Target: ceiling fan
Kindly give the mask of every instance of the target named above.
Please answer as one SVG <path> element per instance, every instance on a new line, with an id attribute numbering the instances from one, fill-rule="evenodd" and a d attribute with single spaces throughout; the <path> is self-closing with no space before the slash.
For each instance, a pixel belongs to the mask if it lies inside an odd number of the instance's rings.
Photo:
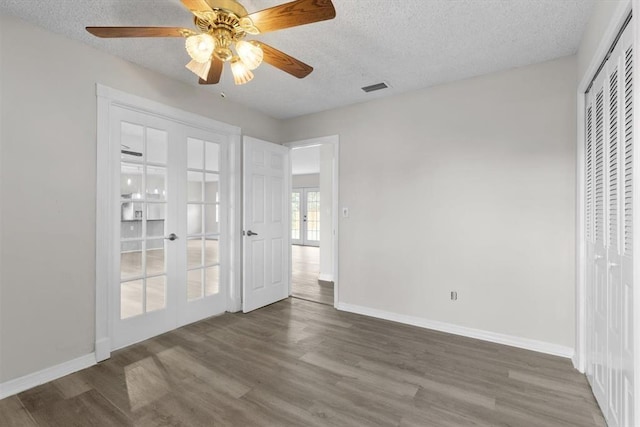
<path id="1" fill-rule="evenodd" d="M 331 19 L 337 15 L 331 0 L 297 0 L 250 14 L 237 0 L 181 0 L 182 4 L 193 13 L 196 30 L 178 27 L 85 27 L 88 32 L 98 37 L 107 38 L 152 37 L 185 37 L 185 47 L 192 60 L 185 67 L 200 77 L 199 84 L 217 84 L 220 80 L 224 63 L 229 62 L 236 86 L 253 80 L 252 70 L 256 69 L 263 61 L 298 78 L 304 78 L 313 71 L 312 67 L 262 42 L 244 39 L 249 36 Z"/>

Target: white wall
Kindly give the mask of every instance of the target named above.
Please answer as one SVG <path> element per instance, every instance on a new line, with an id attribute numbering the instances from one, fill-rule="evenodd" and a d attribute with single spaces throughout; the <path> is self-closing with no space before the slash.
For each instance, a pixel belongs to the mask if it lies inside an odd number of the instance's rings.
<path id="1" fill-rule="evenodd" d="M 0 383 L 92 352 L 94 346 L 96 147 L 96 82 L 178 108 L 241 127 L 245 134 L 268 140 L 279 140 L 280 121 L 221 98 L 201 87 L 189 86 L 9 16 L 0 14 L 0 39 L 12 41 L 0 46 L 2 62 L 0 120 L 2 124 L 0 193 L 2 197 L 1 258 L 3 267 L 0 273 L 2 298 L 0 308 Z"/>
<path id="2" fill-rule="evenodd" d="M 318 188 L 320 185 L 320 174 L 305 174 L 301 175 L 292 175 L 292 188 Z"/>
<path id="3" fill-rule="evenodd" d="M 284 121 L 284 141 L 293 141 L 334 134 L 340 135 L 340 207 L 349 207 L 351 216 L 340 221 L 340 302 L 566 346 L 574 346 L 574 264 L 576 76 L 576 57 L 570 57 L 436 87 L 416 92 Z M 458 302 L 449 301 L 450 290 L 458 291 Z"/>

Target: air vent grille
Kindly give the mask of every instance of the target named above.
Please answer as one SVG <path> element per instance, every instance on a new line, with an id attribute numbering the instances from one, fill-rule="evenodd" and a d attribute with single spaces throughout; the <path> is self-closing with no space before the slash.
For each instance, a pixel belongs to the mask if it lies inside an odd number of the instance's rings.
<path id="1" fill-rule="evenodd" d="M 371 92 L 380 90 L 385 89 L 389 87 L 386 83 L 383 82 L 368 86 L 362 88 L 363 91 L 368 93 Z"/>

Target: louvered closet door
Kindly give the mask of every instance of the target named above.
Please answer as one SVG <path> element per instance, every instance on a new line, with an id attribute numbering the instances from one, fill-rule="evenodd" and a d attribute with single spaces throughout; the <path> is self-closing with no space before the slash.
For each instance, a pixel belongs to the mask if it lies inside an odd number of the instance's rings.
<path id="1" fill-rule="evenodd" d="M 631 26 L 629 26 L 621 41 L 619 69 L 620 99 L 620 132 L 619 136 L 620 160 L 620 170 L 619 177 L 621 206 L 620 215 L 620 262 L 621 280 L 618 310 L 621 315 L 620 334 L 621 352 L 620 356 L 621 384 L 620 426 L 636 426 L 637 413 L 634 418 L 634 380 L 633 319 L 634 315 L 633 304 L 633 261 L 632 257 L 633 245 L 633 204 L 634 166 L 633 162 L 634 148 L 633 121 L 633 83 L 634 53 Z"/>
<path id="2" fill-rule="evenodd" d="M 632 252 L 633 188 L 632 78 L 633 56 L 631 27 L 628 26 L 586 97 L 585 144 L 585 212 L 587 308 L 587 374 L 595 396 L 610 426 L 634 426 L 633 407 L 633 284 Z"/>
<path id="3" fill-rule="evenodd" d="M 585 277 L 586 287 L 586 330 L 590 332 L 586 334 L 586 346 L 587 358 L 586 371 L 587 377 L 593 388 L 595 373 L 595 366 L 594 362 L 595 348 L 595 335 L 593 334 L 595 322 L 594 318 L 595 314 L 595 286 L 594 273 L 595 248 L 594 225 L 594 162 L 595 157 L 594 152 L 594 118 L 593 91 L 586 95 L 585 126 L 585 134 L 586 138 L 585 145 L 585 210 L 586 265 Z"/>
<path id="4" fill-rule="evenodd" d="M 607 340 L 607 269 L 605 231 L 605 178 L 606 174 L 605 155 L 605 134 L 604 91 L 602 84 L 602 76 L 596 81 L 593 105 L 594 145 L 593 150 L 593 220 L 594 224 L 593 259 L 593 332 L 593 386 L 594 394 L 602 407 L 606 406 L 606 392 L 608 382 L 606 364 Z"/>
<path id="5" fill-rule="evenodd" d="M 607 203 L 607 243 L 606 247 L 607 251 L 607 348 L 605 364 L 607 372 L 607 400 L 610 425 L 620 425 L 621 405 L 621 335 L 622 311 L 620 305 L 622 301 L 621 296 L 621 289 L 622 285 L 620 259 L 621 212 L 620 183 L 622 177 L 620 159 L 620 125 L 621 121 L 620 114 L 621 110 L 620 59 L 618 55 L 619 46 L 607 64 L 604 84 L 605 96 L 605 116 L 607 149 L 606 150 L 607 173 L 606 177 Z"/>

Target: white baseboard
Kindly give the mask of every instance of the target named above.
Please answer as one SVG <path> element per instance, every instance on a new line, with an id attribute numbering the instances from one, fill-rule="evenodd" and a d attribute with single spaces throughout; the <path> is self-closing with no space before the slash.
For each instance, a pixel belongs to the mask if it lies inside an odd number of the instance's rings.
<path id="1" fill-rule="evenodd" d="M 100 362 L 110 358 L 111 350 L 110 338 L 102 338 L 95 341 L 95 358 L 96 362 Z"/>
<path id="2" fill-rule="evenodd" d="M 80 357 L 43 370 L 32 373 L 0 384 L 0 400 L 27 390 L 50 381 L 60 378 L 83 369 L 87 368 L 96 364 L 96 360 L 95 353 L 91 353 Z"/>
<path id="3" fill-rule="evenodd" d="M 318 275 L 318 280 L 330 282 L 333 282 L 334 280 L 333 274 L 326 274 L 322 273 Z"/>
<path id="4" fill-rule="evenodd" d="M 404 315 L 366 307 L 339 302 L 336 308 L 339 310 L 363 315 L 434 330 L 491 342 L 515 347 L 567 358 L 573 358 L 574 354 L 573 348 L 541 341 L 471 328 L 460 326 L 453 324 L 411 316 Z"/>
<path id="5" fill-rule="evenodd" d="M 586 367 L 581 362 L 577 352 L 576 352 L 571 359 L 574 367 L 577 370 L 581 373 L 585 374 L 586 372 Z"/>

